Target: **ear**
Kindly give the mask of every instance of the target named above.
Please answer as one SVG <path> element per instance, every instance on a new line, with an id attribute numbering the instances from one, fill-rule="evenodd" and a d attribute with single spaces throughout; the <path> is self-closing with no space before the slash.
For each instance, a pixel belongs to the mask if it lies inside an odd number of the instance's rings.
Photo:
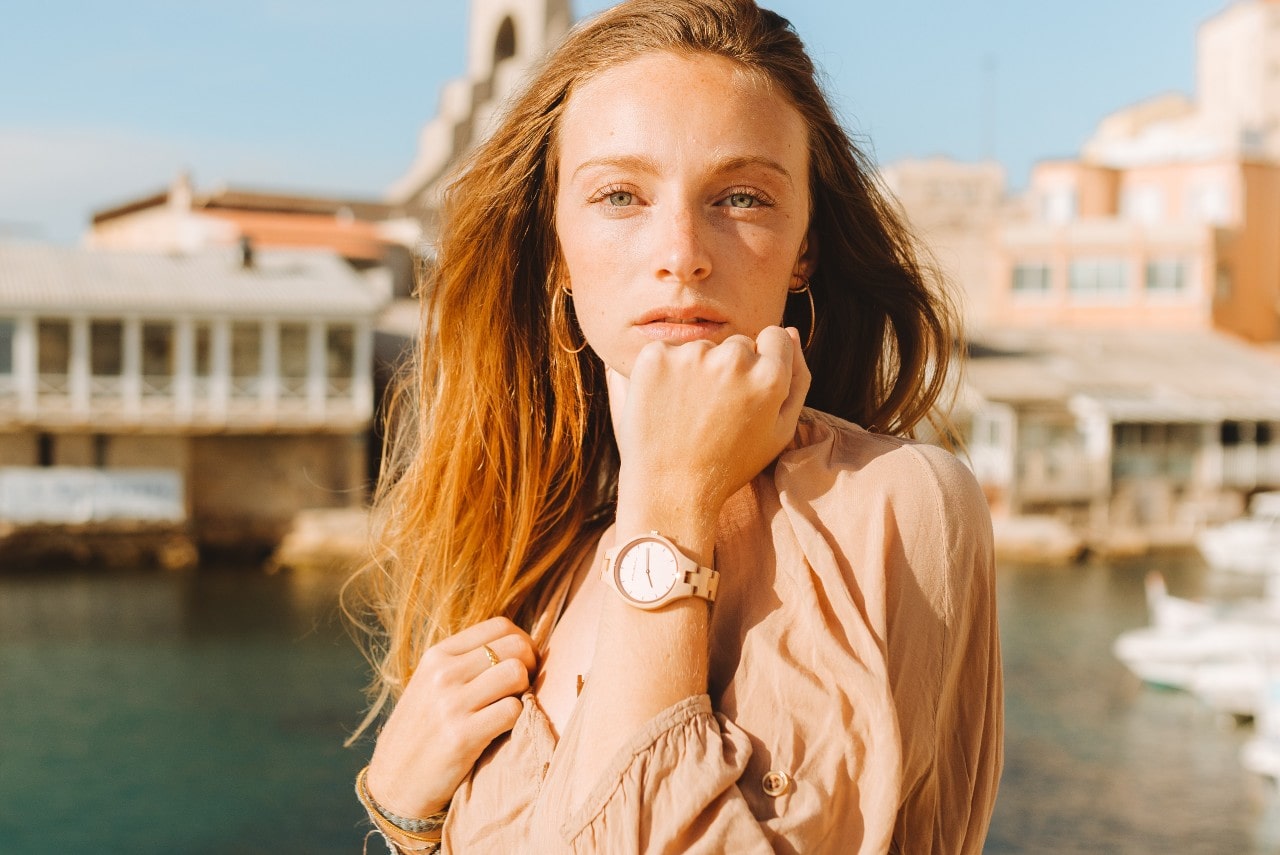
<path id="1" fill-rule="evenodd" d="M 796 264 L 795 271 L 797 275 L 806 280 L 810 279 L 818 266 L 818 252 L 817 239 L 811 228 L 806 234 L 800 246 L 800 251 Z"/>

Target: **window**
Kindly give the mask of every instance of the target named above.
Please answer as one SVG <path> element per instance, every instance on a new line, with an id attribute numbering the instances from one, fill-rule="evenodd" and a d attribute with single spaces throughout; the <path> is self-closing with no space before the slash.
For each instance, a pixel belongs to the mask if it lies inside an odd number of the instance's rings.
<path id="1" fill-rule="evenodd" d="M 1077 193 L 1074 187 L 1060 187 L 1045 192 L 1041 199 L 1041 211 L 1042 219 L 1051 223 L 1067 223 L 1076 219 L 1078 207 Z"/>
<path id="2" fill-rule="evenodd" d="M 253 397 L 258 395 L 262 363 L 261 356 L 261 324 L 254 322 L 236 322 L 231 325 L 231 377 L 232 395 L 236 397 Z"/>
<path id="3" fill-rule="evenodd" d="M 37 461 L 39 466 L 45 468 L 53 466 L 54 462 L 54 438 L 52 434 L 42 432 L 37 435 Z"/>
<path id="4" fill-rule="evenodd" d="M 12 375 L 14 371 L 14 361 L 13 350 L 16 324 L 14 320 L 0 317 L 0 375 Z"/>
<path id="5" fill-rule="evenodd" d="M 1171 295 L 1180 295 L 1186 293 L 1190 284 L 1189 263 L 1182 259 L 1169 258 L 1165 259 L 1153 259 L 1146 264 L 1145 287 L 1148 294 Z"/>
<path id="6" fill-rule="evenodd" d="M 92 376 L 101 377 L 119 377 L 123 372 L 123 324 L 119 321 L 93 321 L 90 325 L 90 368 Z"/>
<path id="7" fill-rule="evenodd" d="M 1191 220 L 1214 225 L 1227 225 L 1231 220 L 1231 204 L 1229 188 L 1221 182 L 1205 182 L 1194 186 L 1188 191 L 1187 205 Z"/>
<path id="8" fill-rule="evenodd" d="M 1125 189 L 1122 194 L 1121 205 L 1122 216 L 1126 219 L 1148 224 L 1158 223 L 1163 219 L 1165 206 L 1163 193 L 1160 187 L 1149 185 L 1136 185 Z"/>
<path id="9" fill-rule="evenodd" d="M 282 392 L 288 397 L 304 395 L 308 370 L 308 327 L 303 323 L 282 323 L 279 328 L 279 367 Z"/>
<path id="10" fill-rule="evenodd" d="M 1069 274 L 1069 289 L 1073 296 L 1087 299 L 1112 298 L 1125 295 L 1127 288 L 1124 259 L 1079 259 L 1071 262 Z"/>
<path id="11" fill-rule="evenodd" d="M 173 370 L 173 330 L 171 324 L 156 322 L 142 324 L 142 371 L 145 376 L 158 377 L 172 376 Z"/>
<path id="12" fill-rule="evenodd" d="M 261 371 L 261 331 L 260 324 L 253 322 L 235 322 L 231 328 L 231 375 L 237 378 L 258 378 Z"/>
<path id="13" fill-rule="evenodd" d="M 199 322 L 194 325 L 194 372 L 196 377 L 207 378 L 212 375 L 212 332 L 211 325 L 207 322 Z"/>
<path id="14" fill-rule="evenodd" d="M 59 375 L 64 376 L 69 373 L 70 350 L 70 323 L 64 320 L 40 320 L 37 325 L 37 354 L 38 372 L 42 375 Z"/>
<path id="15" fill-rule="evenodd" d="M 495 67 L 505 60 L 514 57 L 517 51 L 516 35 L 514 23 L 511 17 L 507 15 L 501 23 L 495 39 L 494 60 Z"/>
<path id="16" fill-rule="evenodd" d="M 335 325 L 328 328 L 326 332 L 326 353 L 328 389 L 330 395 L 344 395 L 350 392 L 354 370 L 354 328 L 349 325 Z"/>
<path id="17" fill-rule="evenodd" d="M 1225 421 L 1221 424 L 1220 433 L 1220 440 L 1223 446 L 1236 446 L 1241 444 L 1242 438 L 1242 426 L 1240 422 L 1232 421 Z"/>
<path id="18" fill-rule="evenodd" d="M 1030 262 L 1016 264 L 1013 271 L 1013 280 L 1012 285 L 1013 293 L 1018 296 L 1046 295 L 1051 289 L 1051 269 L 1046 263 Z"/>

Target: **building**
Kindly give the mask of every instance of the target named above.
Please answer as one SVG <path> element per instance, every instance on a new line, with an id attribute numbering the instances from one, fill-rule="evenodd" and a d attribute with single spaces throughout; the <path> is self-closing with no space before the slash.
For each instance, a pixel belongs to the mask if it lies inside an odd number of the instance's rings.
<path id="1" fill-rule="evenodd" d="M 1122 537 L 1151 543 L 1188 541 L 1197 527 L 1237 514 L 1253 490 L 1280 488 L 1280 373 L 1274 354 L 1280 339 L 1280 75 L 1280 0 L 1243 0 L 1202 24 L 1197 38 L 1197 96 L 1162 95 L 1105 117 L 1076 159 L 1037 163 L 1024 196 L 999 202 L 990 197 L 1001 177 L 983 164 L 914 161 L 885 170 L 917 232 L 938 246 L 934 257 L 967 298 L 971 354 L 964 394 L 971 461 L 997 516 L 1053 515 L 1102 545 Z"/>
<path id="2" fill-rule="evenodd" d="M 423 211 L 379 201 L 280 193 L 242 188 L 219 187 L 207 192 L 198 192 L 187 174 L 179 174 L 167 189 L 96 211 L 82 243 L 94 250 L 188 253 L 214 248 L 231 248 L 247 242 L 259 250 L 290 249 L 323 249 L 337 254 L 359 271 L 381 266 L 390 273 L 396 295 L 409 296 L 414 280 L 413 252 L 422 235 Z"/>
<path id="3" fill-rule="evenodd" d="M 993 325 L 1221 330 L 1258 343 L 1280 341 L 1280 74 L 1280 0 L 1236 2 L 1201 26 L 1197 41 L 1197 98 L 1163 95 L 1105 117 L 1076 160 L 1039 163 L 1031 177 L 1025 217 L 1005 223 L 1000 230 L 990 320 Z"/>
<path id="4" fill-rule="evenodd" d="M 573 20 L 569 0 L 471 0 L 466 75 L 448 82 L 441 91 L 437 115 L 424 126 L 420 136 L 418 153 L 406 173 L 388 191 L 388 202 L 425 212 L 424 227 L 429 239 L 437 232 L 437 217 L 448 174 L 462 156 L 487 136 L 494 118 L 525 72 L 566 34 Z"/>
<path id="5" fill-rule="evenodd" d="M 999 229 L 1009 215 L 1012 203 L 1006 196 L 1006 180 L 1003 167 L 996 162 L 966 163 L 936 156 L 932 159 L 899 161 L 886 167 L 881 172 L 882 180 L 909 219 L 929 263 L 944 271 L 968 325 L 987 326 L 991 319 L 991 291 L 989 284 L 997 275 L 994 249 Z"/>
<path id="6" fill-rule="evenodd" d="M 1149 545 L 1187 543 L 1201 526 L 1239 515 L 1250 492 L 1280 486 L 1280 364 L 1267 354 L 1231 336 L 1209 331 L 1131 331 L 1121 335 L 1105 329 L 1009 329 L 983 333 L 968 366 L 966 381 L 971 428 L 966 445 L 970 461 L 996 516 L 1055 515 L 1100 547 L 1121 540 Z"/>
<path id="7" fill-rule="evenodd" d="M 0 243 L 0 553 L 32 530 L 93 532 L 148 523 L 188 536 L 203 547 L 269 547 L 281 537 L 299 508 L 359 506 L 366 492 L 365 437 L 373 412 L 372 347 L 374 321 L 391 295 L 385 273 L 359 274 L 332 252 L 255 252 L 245 248 L 189 253 L 106 253 L 36 244 Z"/>

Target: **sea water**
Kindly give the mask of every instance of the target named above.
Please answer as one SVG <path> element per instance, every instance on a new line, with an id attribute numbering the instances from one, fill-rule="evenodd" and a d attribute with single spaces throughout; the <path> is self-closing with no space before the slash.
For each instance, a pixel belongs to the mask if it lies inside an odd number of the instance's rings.
<path id="1" fill-rule="evenodd" d="M 371 750 L 368 739 L 348 750 L 341 744 L 360 718 L 367 667 L 337 617 L 336 578 L 312 574 L 265 575 L 254 568 L 209 568 L 177 574 L 51 568 L 41 574 L 0 575 L 0 854 L 87 851 L 106 853 L 356 853 L 366 834 L 351 782 Z M 1007 728 L 1005 774 L 986 850 L 990 853 L 1098 853 L 1240 855 L 1280 852 L 1280 803 L 1274 785 L 1243 770 L 1237 756 L 1250 731 L 1216 715 L 1189 695 L 1144 687 L 1115 660 L 1109 649 L 1119 631 L 1146 623 L 1142 577 L 1153 568 L 1165 572 L 1171 593 L 1186 596 L 1221 595 L 1220 587 L 1195 555 L 1054 567 L 1001 565 L 998 588 L 1005 673 Z"/>

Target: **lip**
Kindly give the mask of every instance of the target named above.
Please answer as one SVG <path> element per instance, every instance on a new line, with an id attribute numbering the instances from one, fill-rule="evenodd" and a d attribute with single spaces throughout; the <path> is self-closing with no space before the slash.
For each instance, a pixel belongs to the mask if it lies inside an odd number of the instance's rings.
<path id="1" fill-rule="evenodd" d="M 709 307 L 695 304 L 688 306 L 669 306 L 657 307 L 641 316 L 635 323 L 639 325 L 645 325 L 653 323 L 695 323 L 699 322 L 721 324 L 727 322 L 727 317 Z"/>
<path id="2" fill-rule="evenodd" d="M 682 342 L 706 339 L 713 337 L 727 324 L 727 320 L 722 314 L 705 306 L 693 305 L 691 306 L 667 306 L 654 309 L 641 316 L 635 323 L 636 328 L 645 336 L 652 339 Z"/>

